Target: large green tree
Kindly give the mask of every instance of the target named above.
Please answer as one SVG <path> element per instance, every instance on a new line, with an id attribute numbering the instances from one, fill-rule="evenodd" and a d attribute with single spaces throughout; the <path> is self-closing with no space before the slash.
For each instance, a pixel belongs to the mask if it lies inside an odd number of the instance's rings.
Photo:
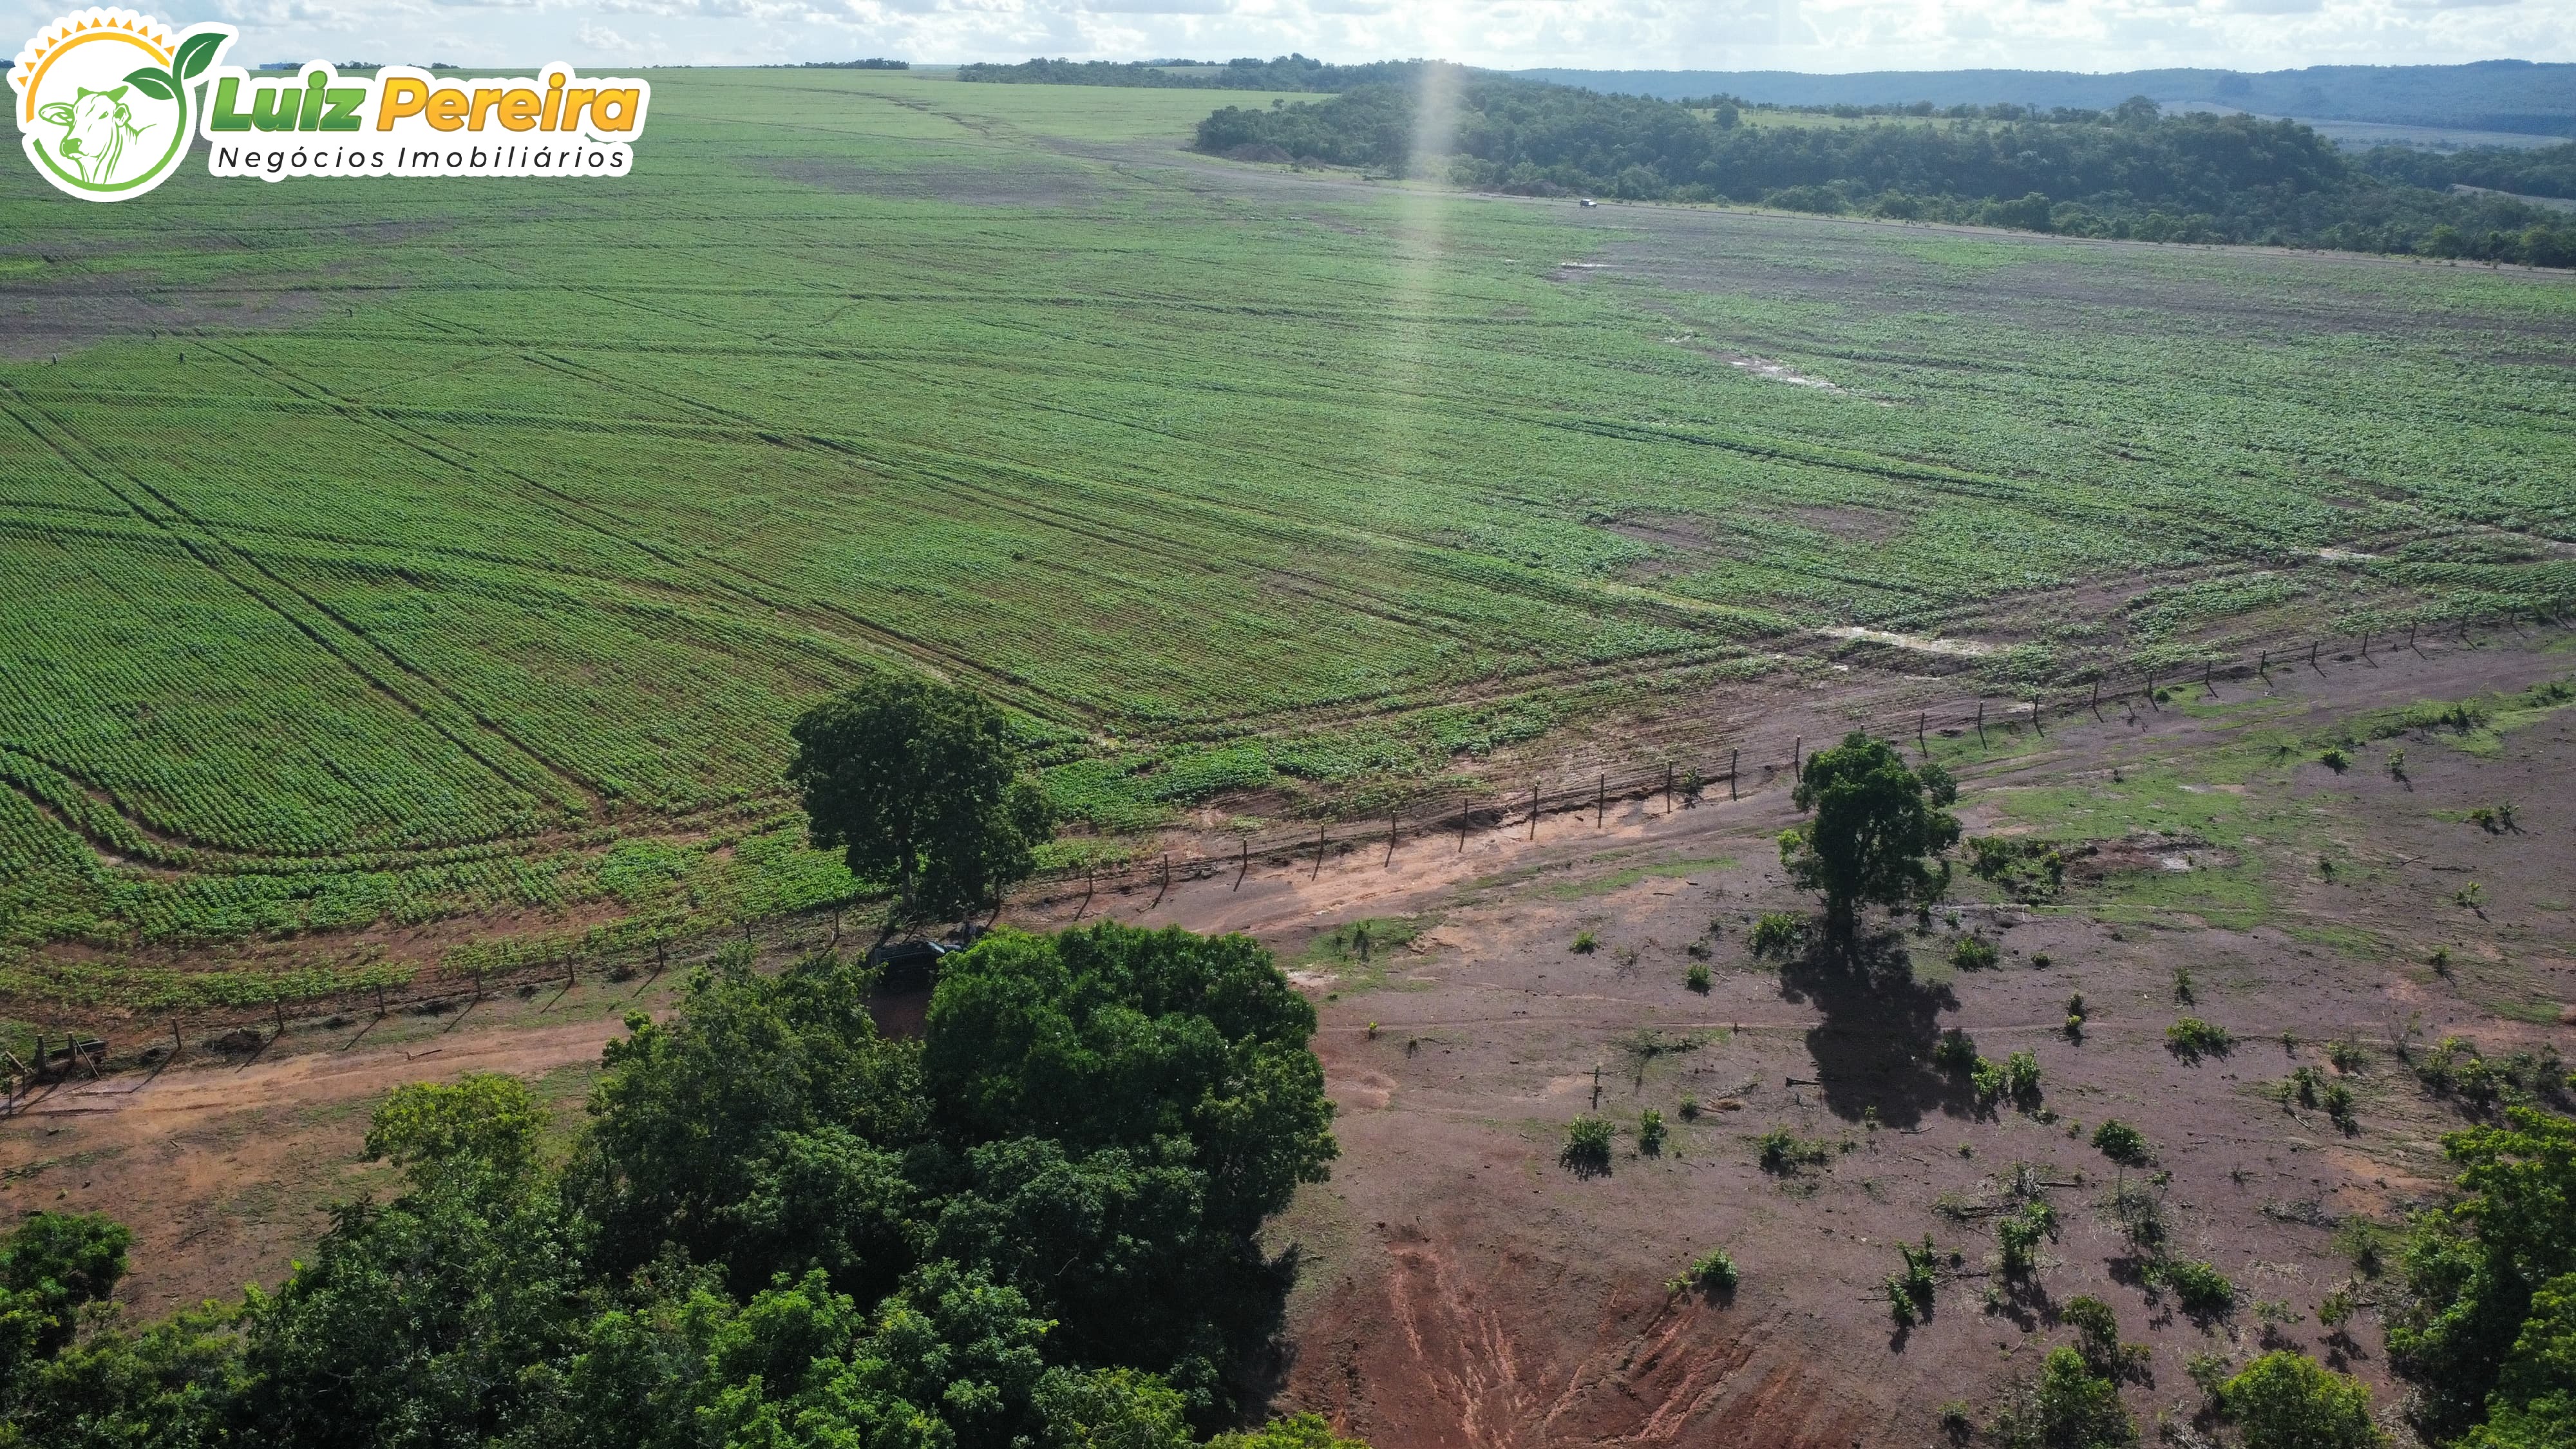
<path id="1" fill-rule="evenodd" d="M 840 848 L 854 878 L 894 894 L 886 924 L 888 934 L 932 921 L 959 920 L 997 908 L 1004 895 L 1034 869 L 1034 848 L 1050 837 L 1055 817 L 1042 791 L 1021 776 L 1011 728 L 999 710 L 975 691 L 913 676 L 881 673 L 806 710 L 790 729 L 796 749 L 785 774 L 801 794 L 817 848 Z"/>
<path id="2" fill-rule="evenodd" d="M 277 1291 L 126 1334 L 103 1301 L 124 1269 L 125 1231 L 104 1219 L 39 1216 L 0 1241 L 0 1449 L 171 1449 L 244 1444 L 382 1449 L 1179 1449 L 1232 1412 L 1231 1374 L 1276 1326 L 1286 1283 L 1256 1239 L 1263 1221 L 1334 1155 L 1309 1005 L 1251 941 L 1101 926 L 1052 938 L 997 932 L 944 972 L 921 1044 L 881 1037 L 864 1007 L 871 973 L 829 951 L 766 975 L 738 948 L 690 980 L 671 1020 L 631 1019 L 590 1100 L 591 1121 L 560 1168 L 545 1111 L 520 1081 L 492 1074 L 399 1090 L 377 1111 L 366 1147 L 403 1173 L 390 1201 L 342 1204 L 318 1246 Z"/>
<path id="3" fill-rule="evenodd" d="M 1797 808 L 1814 814 L 1811 822 L 1782 833 L 1779 847 L 1794 884 L 1822 894 L 1829 936 L 1848 941 L 1862 905 L 1930 903 L 1946 891 L 1952 872 L 1940 855 L 1958 842 L 1962 827 L 1946 807 L 1956 802 L 1956 785 L 1937 764 L 1910 770 L 1894 747 L 1856 732 L 1807 760 L 1792 796 Z"/>
<path id="4" fill-rule="evenodd" d="M 2576 1296 L 2576 1121 L 2534 1108 L 2508 1108 L 2506 1125 L 2475 1127 L 2445 1136 L 2444 1151 L 2461 1169 L 2459 1202 L 2415 1217 L 2403 1257 L 2409 1301 L 2389 1324 L 2388 1341 L 2395 1366 L 2418 1384 L 2418 1426 L 2437 1444 L 2466 1435 L 2492 1416 L 2505 1426 L 2480 1442 L 2499 1446 L 2519 1443 L 2506 1433 L 2514 1420 L 2544 1422 L 2552 1415 L 2576 1419 L 2576 1380 L 2550 1381 L 2549 1365 L 2576 1370 L 2576 1352 L 2568 1348 Z"/>

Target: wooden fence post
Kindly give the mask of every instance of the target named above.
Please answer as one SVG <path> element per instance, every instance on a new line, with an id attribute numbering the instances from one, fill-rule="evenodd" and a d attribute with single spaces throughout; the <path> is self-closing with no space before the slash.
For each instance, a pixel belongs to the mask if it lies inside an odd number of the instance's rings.
<path id="1" fill-rule="evenodd" d="M 1981 747 L 1985 746 L 1987 742 L 1983 721 L 1985 710 L 1982 700 L 1979 700 L 1977 705 L 1976 728 Z"/>
<path id="2" fill-rule="evenodd" d="M 1469 824 L 1467 806 L 1462 793 L 1458 798 L 1460 825 L 1457 852 L 1462 854 L 1467 837 Z"/>
<path id="3" fill-rule="evenodd" d="M 1540 795 L 1537 782 L 1533 780 L 1529 815 L 1528 840 L 1534 842 L 1538 820 Z"/>
<path id="4" fill-rule="evenodd" d="M 1396 811 L 1390 810 L 1390 825 L 1386 856 L 1383 866 L 1391 868 L 1392 858 L 1397 843 L 1398 816 Z"/>
<path id="5" fill-rule="evenodd" d="M 1315 863 L 1310 874 L 1310 880 L 1319 878 L 1321 865 L 1323 861 L 1327 842 L 1326 825 L 1319 821 L 1318 838 Z"/>
<path id="6" fill-rule="evenodd" d="M 1793 741 L 1793 779 L 1803 780 L 1803 736 L 1794 736 Z"/>
<path id="7" fill-rule="evenodd" d="M 1673 798 L 1675 771 L 1674 764 L 1668 761 L 1666 781 L 1664 788 L 1667 815 L 1673 812 Z"/>
<path id="8" fill-rule="evenodd" d="M 1606 814 L 1606 772 L 1600 776 L 1596 786 L 1596 831 L 1602 827 Z"/>
<path id="9" fill-rule="evenodd" d="M 2030 702 L 2031 720 L 2035 733 L 2044 738 L 2044 727 L 2042 723 L 2040 703 L 2039 699 L 2033 698 Z"/>
<path id="10" fill-rule="evenodd" d="M 2100 688 L 2100 679 L 2098 673 L 2092 684 L 2090 707 L 2099 722 L 2102 718 L 2100 710 L 2099 694 Z"/>
<path id="11" fill-rule="evenodd" d="M 1249 836 L 1245 835 L 1241 839 L 1242 856 L 1238 874 L 1238 878 L 1234 885 L 1233 889 L 1238 891 L 1245 877 L 1248 873 L 1249 853 Z"/>
<path id="12" fill-rule="evenodd" d="M 1926 740 L 1926 729 L 1928 721 L 1928 712 L 1918 712 L 1918 752 L 1928 759 L 1928 744 Z"/>
<path id="13" fill-rule="evenodd" d="M 1740 760 L 1740 749 L 1731 749 L 1728 777 L 1730 802 L 1738 798 L 1737 785 L 1738 767 Z"/>

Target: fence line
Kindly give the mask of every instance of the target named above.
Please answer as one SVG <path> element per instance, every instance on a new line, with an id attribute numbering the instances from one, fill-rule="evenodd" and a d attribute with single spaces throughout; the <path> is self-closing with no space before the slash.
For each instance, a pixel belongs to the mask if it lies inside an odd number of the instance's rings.
<path id="1" fill-rule="evenodd" d="M 1747 748 L 1758 734 L 1718 730 L 1666 743 L 1670 758 L 1645 768 L 1601 769 L 1556 786 L 1483 782 L 1396 807 L 1385 815 L 1248 833 L 1226 852 L 1132 858 L 1115 865 L 1074 865 L 1041 873 L 1020 893 L 1027 904 L 1059 901 L 1074 893 L 1131 892 L 1145 882 L 1201 880 L 1228 872 L 1246 873 L 1253 860 L 1273 868 L 1304 861 L 1319 871 L 1323 859 L 1384 845 L 1389 857 L 1403 839 L 1476 832 L 1533 826 L 1537 820 L 1589 808 L 1602 815 L 1608 802 L 1664 796 L 1669 809 L 1686 808 L 1720 787 L 1733 799 L 1803 771 L 1808 741 L 1795 733 L 1782 752 L 1776 731 L 1762 736 L 1774 754 Z M 2047 721 L 2142 704 L 2155 711 L 2158 690 L 2213 691 L 2217 683 L 2263 678 L 2280 669 L 2321 669 L 2329 662 L 2376 661 L 2466 636 L 2479 620 L 2446 621 L 2440 638 L 2420 628 L 2339 636 L 2288 636 L 2280 649 L 2259 646 L 2251 656 L 2207 657 L 2169 668 L 2134 665 L 2100 669 L 2080 687 L 1975 697 L 1939 708 L 1921 704 L 1847 727 L 1927 755 L 1928 740 L 2033 728 L 2044 737 Z M 2350 649 L 2328 654 L 2329 641 L 2349 641 Z M 2500 625 L 2513 628 L 2520 613 L 2515 610 Z"/>
<path id="2" fill-rule="evenodd" d="M 1716 731 L 1668 746 L 1677 757 L 1618 773 L 1604 767 L 1556 788 L 1485 783 L 1392 809 L 1382 821 L 1301 824 L 1240 838 L 1227 852 L 1133 858 L 1115 867 L 1067 867 L 1040 874 L 1013 897 L 1021 905 L 1058 903 L 1080 890 L 1085 897 L 1235 874 L 1239 885 L 1255 860 L 1272 869 L 1305 863 L 1317 874 L 1326 858 L 1383 848 L 1389 862 L 1403 840 L 1474 832 L 1534 827 L 1541 818 L 1591 809 L 1599 822 L 1609 802 L 1664 797 L 1668 811 L 1681 809 L 1722 788 L 1734 799 L 1802 772 L 1808 741 L 1793 732 L 1789 750 L 1763 756 L 1747 750 L 1755 733 Z M 839 944 L 844 903 L 801 913 L 734 919 L 697 933 L 678 919 L 534 946 L 526 955 L 500 948 L 476 967 L 443 961 L 420 970 L 399 987 L 361 983 L 297 1001 L 131 1017 L 142 1037 L 165 1030 L 183 1054 L 203 1050 L 211 1034 L 273 1026 L 277 1034 L 318 1015 L 376 1020 L 445 1003 L 475 1004 L 499 992 L 559 983 L 568 991 L 586 974 L 621 982 L 645 975 L 647 987 L 667 969 L 702 964 L 722 949 L 717 938 L 738 929 L 750 944 L 762 927 L 790 949 L 814 949 L 828 942 L 796 940 L 785 931 L 829 911 L 833 924 L 828 944 Z M 2269 671 L 2421 653 L 2424 644 L 2467 639 L 2472 627 L 2519 627 L 2520 610 L 2499 621 L 2445 620 L 2440 639 L 2416 629 L 2305 637 L 2245 657 L 2197 659 L 2198 669 L 2130 666 L 2101 670 L 2079 688 L 1955 700 L 1940 711 L 1921 704 L 1850 728 L 1923 753 L 1931 738 L 2034 728 L 2045 736 L 2047 721 L 2141 704 L 2153 711 L 2158 689 L 2211 690 L 2219 682 L 2268 677 Z M 88 1032 L 69 1031 L 27 1075 L 76 1074 L 109 1057 L 109 1044 Z M 0 1052 L 0 1073 L 23 1090 L 11 1057 Z M 129 1035 L 125 1060 L 148 1051 L 140 1037 Z M 2563 621 L 2532 611 L 2536 623 L 2563 628 Z M 673 946 L 685 941 L 704 948 L 682 956 Z M 2332 640 L 2351 640 L 2351 649 L 2326 652 Z"/>

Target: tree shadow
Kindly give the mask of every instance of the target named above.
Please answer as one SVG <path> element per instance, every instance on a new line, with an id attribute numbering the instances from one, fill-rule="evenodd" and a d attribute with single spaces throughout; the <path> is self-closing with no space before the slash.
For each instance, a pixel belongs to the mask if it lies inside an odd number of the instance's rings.
<path id="1" fill-rule="evenodd" d="M 1292 1242 L 1277 1254 L 1261 1261 L 1257 1275 L 1262 1291 L 1252 1297 L 1246 1322 L 1239 1326 L 1237 1342 L 1248 1345 L 1225 1367 L 1224 1387 L 1236 1407 L 1232 1419 L 1247 1426 L 1275 1416 L 1276 1402 L 1284 1392 L 1297 1363 L 1297 1343 L 1285 1330 L 1287 1301 L 1306 1262 L 1302 1243 Z"/>
<path id="2" fill-rule="evenodd" d="M 1935 1068 L 1930 1055 L 1939 1034 L 1938 1013 L 1957 1007 L 1956 996 L 1945 986 L 1931 986 L 1914 980 L 1901 932 L 1892 930 L 1847 941 L 1818 940 L 1782 965 L 1779 979 L 1784 1000 L 1814 1004 L 1825 1019 L 1806 1035 L 1824 1105 L 1838 1117 L 1857 1121 L 1874 1109 L 1881 1124 L 1902 1129 L 1918 1125 L 1928 1111 L 1962 1116 L 1974 1111 L 1974 1094 L 1967 1082 Z"/>

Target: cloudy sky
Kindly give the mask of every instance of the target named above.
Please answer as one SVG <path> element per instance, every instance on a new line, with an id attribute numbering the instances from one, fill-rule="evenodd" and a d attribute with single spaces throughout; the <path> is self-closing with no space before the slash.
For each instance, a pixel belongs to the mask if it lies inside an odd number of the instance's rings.
<path id="1" fill-rule="evenodd" d="M 1057 55 L 1076 58 L 1225 57 L 1298 51 L 1336 61 L 1432 55 L 1480 65 L 1835 71 L 1993 66 L 2104 71 L 2186 65 L 2261 70 L 2334 63 L 2411 64 L 2495 58 L 2576 61 L 2576 0 L 125 0 L 129 6 L 174 21 L 224 19 L 243 29 L 240 60 L 350 59 L 468 64 L 753 63 L 882 55 L 931 62 Z M 0 0 L 0 21 L 11 40 L 29 35 L 75 0 Z"/>

